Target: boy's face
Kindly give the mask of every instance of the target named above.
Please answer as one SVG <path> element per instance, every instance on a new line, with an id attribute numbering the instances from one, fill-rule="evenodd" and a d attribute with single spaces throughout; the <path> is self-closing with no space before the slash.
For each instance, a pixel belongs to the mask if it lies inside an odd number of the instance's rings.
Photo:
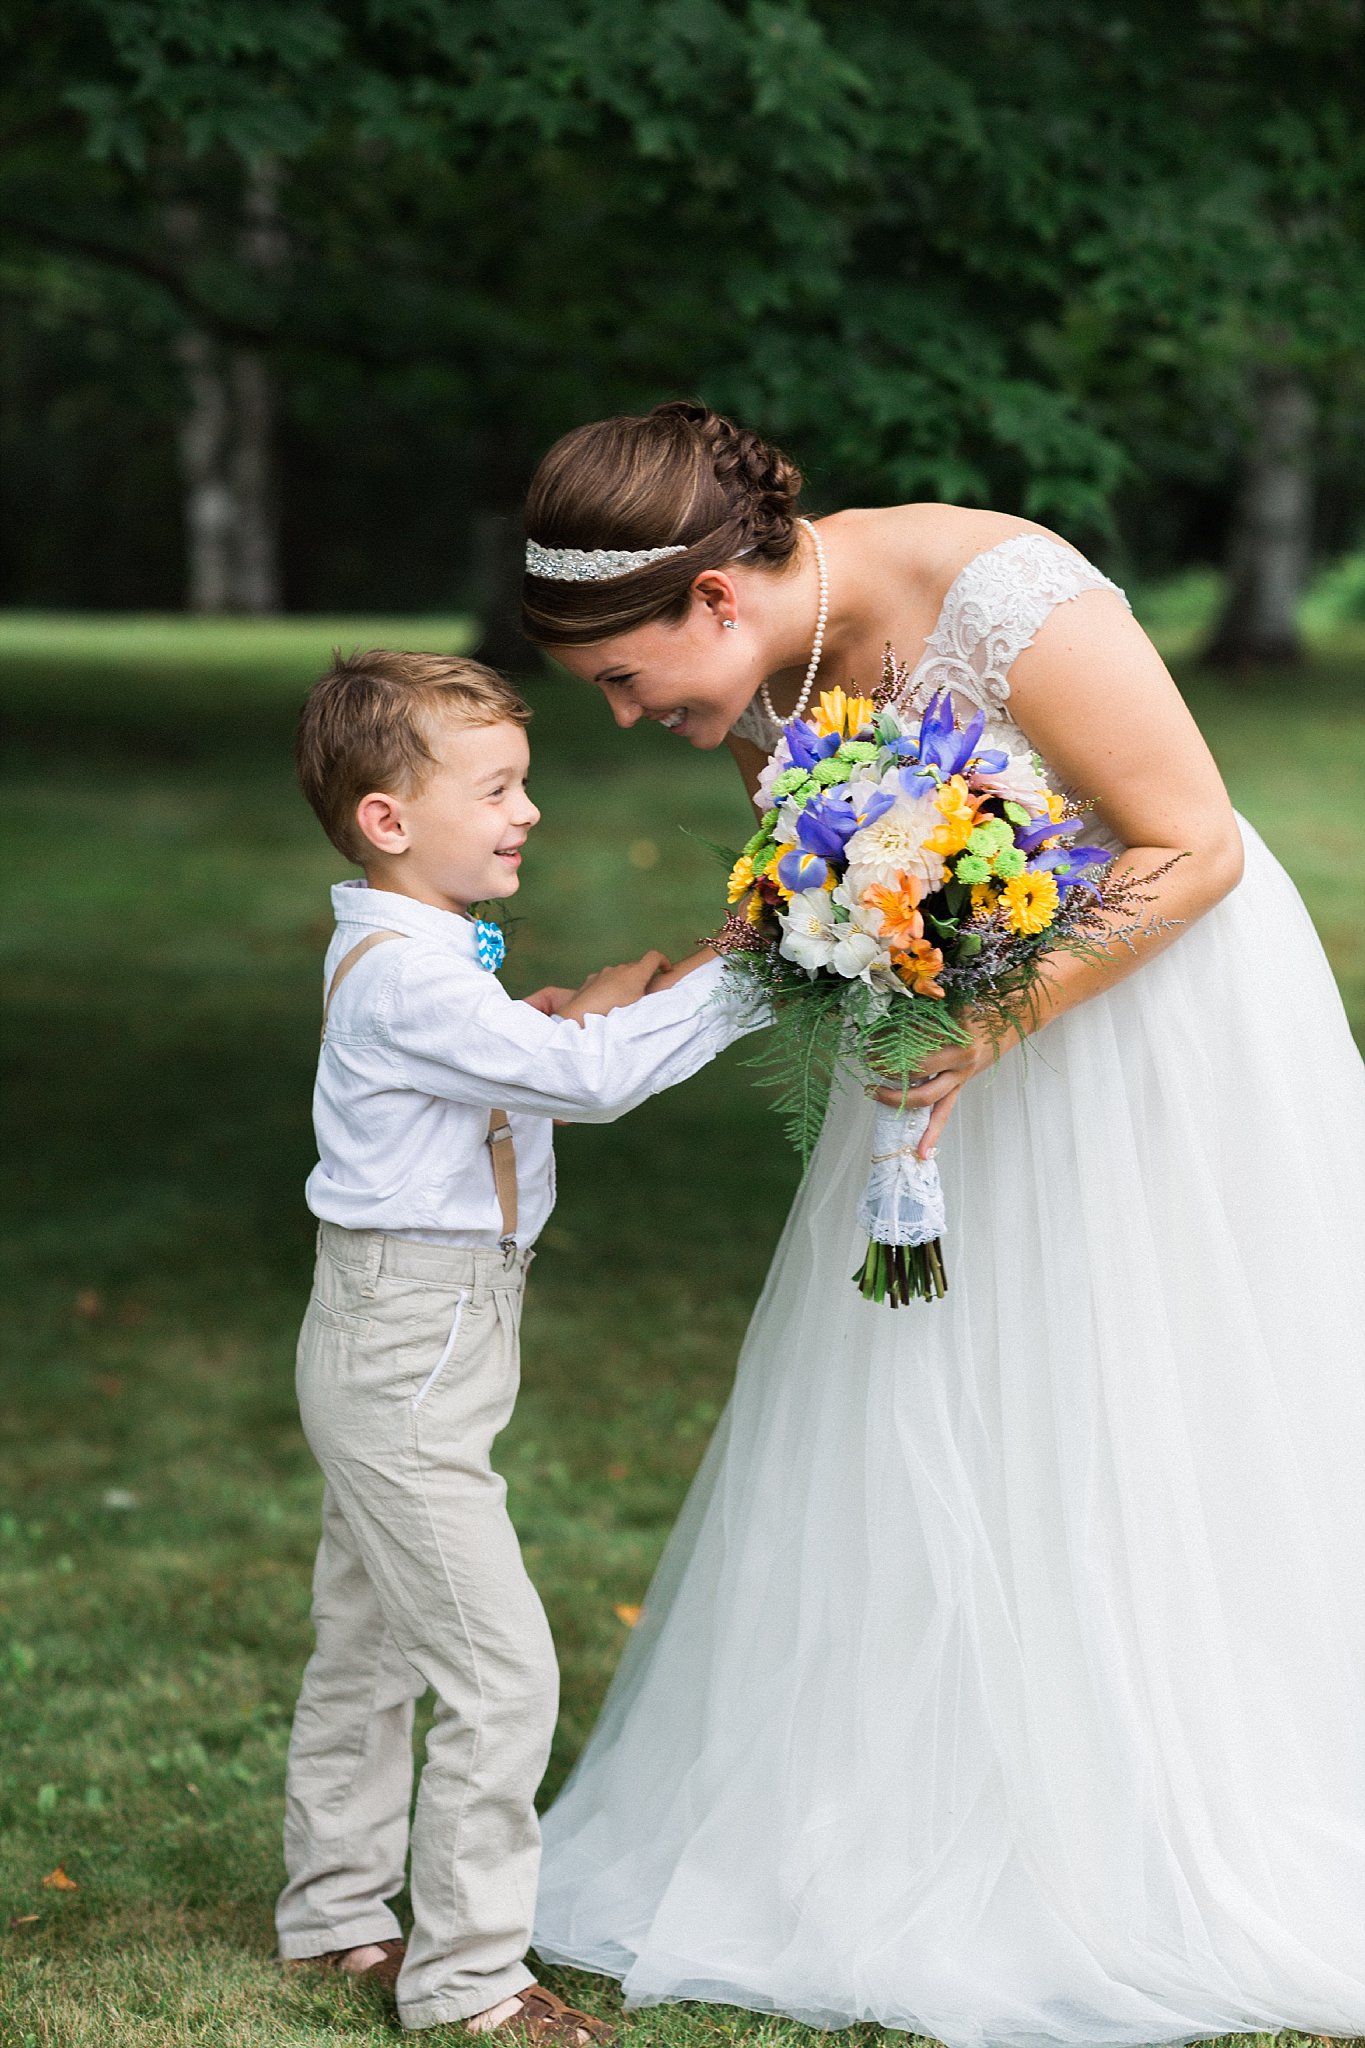
<path id="1" fill-rule="evenodd" d="M 357 807 L 357 824 L 376 856 L 364 864 L 371 884 L 462 914 L 478 901 L 509 897 L 518 890 L 522 845 L 541 815 L 526 791 L 530 754 L 525 729 L 512 722 L 476 726 L 447 717 L 426 735 L 435 763 L 419 791 L 407 796 L 371 795 Z"/>

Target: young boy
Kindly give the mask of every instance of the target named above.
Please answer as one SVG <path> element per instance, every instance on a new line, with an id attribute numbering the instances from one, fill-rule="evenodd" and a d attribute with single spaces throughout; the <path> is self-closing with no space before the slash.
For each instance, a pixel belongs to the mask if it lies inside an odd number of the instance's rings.
<path id="1" fill-rule="evenodd" d="M 518 1383 L 518 1329 L 526 1265 L 553 1204 L 552 1118 L 606 1122 L 695 1071 L 756 1021 L 717 991 L 721 963 L 707 951 L 671 972 L 660 954 L 595 974 L 582 988 L 513 1001 L 495 978 L 503 950 L 498 927 L 473 919 L 471 905 L 516 894 L 523 846 L 540 815 L 527 790 L 529 710 L 501 678 L 473 661 L 380 651 L 341 660 L 310 694 L 298 729 L 299 780 L 335 846 L 365 872 L 332 890 L 337 927 L 325 961 L 326 1010 L 313 1113 L 320 1157 L 306 1190 L 320 1229 L 315 1280 L 298 1347 L 302 1424 L 327 1481 L 314 1586 L 315 1649 L 305 1672 L 288 1754 L 284 1888 L 276 1912 L 281 1957 L 326 1962 L 395 1986 L 402 2025 L 501 2033 L 579 2048 L 608 2039 L 605 2028 L 537 1987 L 526 1964 L 540 1853 L 534 1800 L 557 1714 L 557 1668 L 547 1623 L 524 1566 L 489 1452 L 512 1411 Z M 413 1701 L 430 1686 L 437 1703 L 409 1839 Z M 388 1900 L 401 1888 L 410 1847 L 413 1928 L 405 1950 Z"/>

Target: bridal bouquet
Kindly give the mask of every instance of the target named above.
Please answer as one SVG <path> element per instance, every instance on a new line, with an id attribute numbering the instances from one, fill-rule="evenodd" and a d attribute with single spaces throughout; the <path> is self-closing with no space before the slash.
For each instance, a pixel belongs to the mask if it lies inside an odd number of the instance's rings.
<path id="1" fill-rule="evenodd" d="M 771 1082 L 803 1159 L 817 1137 L 836 1066 L 846 1060 L 866 1083 L 906 1085 L 948 1044 L 967 1042 L 964 1013 L 1002 1033 L 1029 1000 L 1047 952 L 1090 949 L 1116 935 L 1110 914 L 1140 901 L 1131 882 L 1100 881 L 1109 852 L 1073 843 L 1082 820 L 1049 784 L 1036 755 L 982 747 L 985 713 L 960 726 L 946 692 L 913 720 L 891 707 L 906 678 L 890 652 L 876 699 L 826 692 L 814 717 L 789 721 L 758 785 L 761 824 L 732 866 L 729 915 L 717 945 L 769 1005 L 774 1022 L 761 1062 L 775 1070 Z M 936 1165 L 915 1156 L 931 1112 L 878 1106 L 869 1179 L 858 1212 L 870 1242 L 856 1280 L 864 1297 L 897 1306 L 947 1291 L 941 1245 L 945 1203 Z"/>

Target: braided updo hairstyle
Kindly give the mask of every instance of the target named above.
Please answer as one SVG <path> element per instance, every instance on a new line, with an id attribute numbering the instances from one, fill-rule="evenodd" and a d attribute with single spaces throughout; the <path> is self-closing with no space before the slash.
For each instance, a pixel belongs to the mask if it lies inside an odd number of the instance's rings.
<path id="1" fill-rule="evenodd" d="M 526 505 L 527 536 L 546 547 L 585 549 L 647 549 L 681 544 L 687 550 L 607 581 L 568 582 L 527 574 L 523 582 L 522 625 L 531 641 L 548 648 L 596 643 L 657 620 L 680 619 L 687 610 L 691 583 L 703 571 L 725 566 L 739 557 L 780 570 L 795 552 L 801 473 L 777 448 L 702 405 L 679 401 L 656 406 L 647 416 L 615 416 L 574 429 L 548 451 L 533 477 Z"/>

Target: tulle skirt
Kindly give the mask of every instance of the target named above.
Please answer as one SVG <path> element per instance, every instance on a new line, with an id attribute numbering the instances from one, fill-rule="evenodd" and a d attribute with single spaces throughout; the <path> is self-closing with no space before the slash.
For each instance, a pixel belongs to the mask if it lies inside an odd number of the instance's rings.
<path id="1" fill-rule="evenodd" d="M 621 1977 L 629 2003 L 710 1999 L 830 2026 L 866 2019 L 960 2043 L 1150 2043 L 1232 2030 L 1365 2034 L 1365 1080 L 1328 966 L 1296 891 L 1247 827 L 1247 873 L 1231 897 L 1126 982 L 1054 1023 L 966 1089 L 939 1153 L 949 1197 L 947 1300 L 897 1311 L 863 1302 L 851 1285 L 872 1108 L 855 1088 L 838 1093 L 751 1323 L 731 1400 L 674 1533 L 595 1733 L 547 1823 L 535 1944 L 541 1956 Z"/>

